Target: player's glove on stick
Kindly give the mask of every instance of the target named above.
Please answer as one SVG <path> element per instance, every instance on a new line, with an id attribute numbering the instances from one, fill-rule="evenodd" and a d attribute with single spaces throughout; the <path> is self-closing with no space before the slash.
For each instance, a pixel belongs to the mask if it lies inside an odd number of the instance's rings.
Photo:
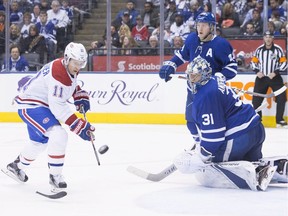
<path id="1" fill-rule="evenodd" d="M 80 118 L 77 118 L 70 126 L 70 130 L 78 135 L 83 139 L 89 141 L 92 139 L 93 140 L 95 140 L 93 132 L 95 131 L 95 127 L 93 126 L 88 122 Z"/>
<path id="2" fill-rule="evenodd" d="M 166 61 L 162 63 L 164 64 L 163 65 L 160 69 L 159 74 L 160 78 L 165 79 L 165 82 L 167 82 L 173 78 L 169 76 L 172 74 L 175 74 L 175 72 L 177 68 L 177 67 L 176 63 L 175 63 L 171 61 Z"/>
<path id="3" fill-rule="evenodd" d="M 76 105 L 76 110 L 80 112 L 81 113 L 83 113 L 84 110 L 85 114 L 89 109 L 90 111 L 90 106 L 89 95 L 87 91 L 83 90 L 79 90 L 77 91 L 73 94 L 74 102 L 75 107 Z"/>

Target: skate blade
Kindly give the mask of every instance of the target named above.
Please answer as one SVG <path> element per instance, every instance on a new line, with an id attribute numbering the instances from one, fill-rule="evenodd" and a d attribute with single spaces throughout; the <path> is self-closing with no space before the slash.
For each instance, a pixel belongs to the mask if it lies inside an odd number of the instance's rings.
<path id="1" fill-rule="evenodd" d="M 1 171 L 9 177 L 16 181 L 17 182 L 23 184 L 24 182 L 25 181 L 21 181 L 17 176 L 16 177 L 14 173 L 7 169 L 1 168 Z"/>

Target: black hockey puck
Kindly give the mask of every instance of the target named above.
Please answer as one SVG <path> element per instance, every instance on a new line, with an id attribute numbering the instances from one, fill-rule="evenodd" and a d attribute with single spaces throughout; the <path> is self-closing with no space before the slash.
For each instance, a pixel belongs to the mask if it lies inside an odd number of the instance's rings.
<path id="1" fill-rule="evenodd" d="M 107 152 L 109 148 L 107 145 L 104 145 L 100 147 L 98 151 L 100 154 L 103 154 Z"/>

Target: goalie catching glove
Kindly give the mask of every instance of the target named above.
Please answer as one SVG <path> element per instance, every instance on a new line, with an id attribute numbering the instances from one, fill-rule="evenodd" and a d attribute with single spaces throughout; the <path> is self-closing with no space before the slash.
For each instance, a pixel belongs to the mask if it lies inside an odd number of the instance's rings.
<path id="1" fill-rule="evenodd" d="M 194 149 L 186 151 L 180 154 L 174 159 L 174 163 L 178 170 L 183 173 L 194 173 L 204 168 L 209 164 L 211 163 L 213 158 L 212 154 L 203 147 L 199 145 L 196 145 Z"/>
<path id="2" fill-rule="evenodd" d="M 92 139 L 92 140 L 96 140 L 95 139 L 93 132 L 95 131 L 95 127 L 93 126 L 88 122 L 80 118 L 77 118 L 70 126 L 70 130 L 78 135 L 83 139 L 89 141 Z"/>
<path id="3" fill-rule="evenodd" d="M 90 111 L 90 106 L 89 95 L 87 91 L 83 90 L 82 90 L 78 85 L 74 94 L 73 93 L 74 104 L 76 108 L 76 110 L 80 112 L 81 113 L 86 113 L 89 109 Z"/>

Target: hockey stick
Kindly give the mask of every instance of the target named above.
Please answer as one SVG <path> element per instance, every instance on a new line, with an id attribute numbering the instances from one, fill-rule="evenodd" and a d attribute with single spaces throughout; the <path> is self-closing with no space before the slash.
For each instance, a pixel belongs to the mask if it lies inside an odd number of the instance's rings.
<path id="1" fill-rule="evenodd" d="M 271 98 L 279 95 L 285 91 L 286 91 L 287 88 L 284 84 L 284 86 L 277 90 L 269 94 L 263 94 L 255 92 L 248 91 L 236 88 L 232 88 L 237 91 L 245 94 L 249 94 L 255 96 L 266 98 Z"/>
<path id="2" fill-rule="evenodd" d="M 130 165 L 127 169 L 127 171 L 137 176 L 151 181 L 158 182 L 165 178 L 177 170 L 176 166 L 173 164 L 172 164 L 166 168 L 158 173 L 155 174 L 147 172 L 138 168 L 131 166 Z"/>
<path id="3" fill-rule="evenodd" d="M 255 96 L 266 98 L 271 98 L 279 95 L 284 92 L 287 88 L 285 84 L 284 86 L 277 90 L 269 94 L 263 94 L 255 92 L 248 91 L 236 88 L 237 87 L 234 87 L 232 88 L 238 92 L 244 93 L 245 94 L 249 94 Z M 181 79 L 187 80 L 188 79 L 184 76 L 179 75 L 177 76 L 180 80 Z"/>
<path id="4" fill-rule="evenodd" d="M 96 149 L 94 144 L 93 137 L 94 135 L 91 133 L 90 132 L 91 139 L 90 139 L 94 152 L 98 165 L 100 166 L 100 162 Z M 81 108 L 85 121 L 87 121 L 88 122 L 85 111 L 84 110 L 83 106 L 81 106 Z"/>

